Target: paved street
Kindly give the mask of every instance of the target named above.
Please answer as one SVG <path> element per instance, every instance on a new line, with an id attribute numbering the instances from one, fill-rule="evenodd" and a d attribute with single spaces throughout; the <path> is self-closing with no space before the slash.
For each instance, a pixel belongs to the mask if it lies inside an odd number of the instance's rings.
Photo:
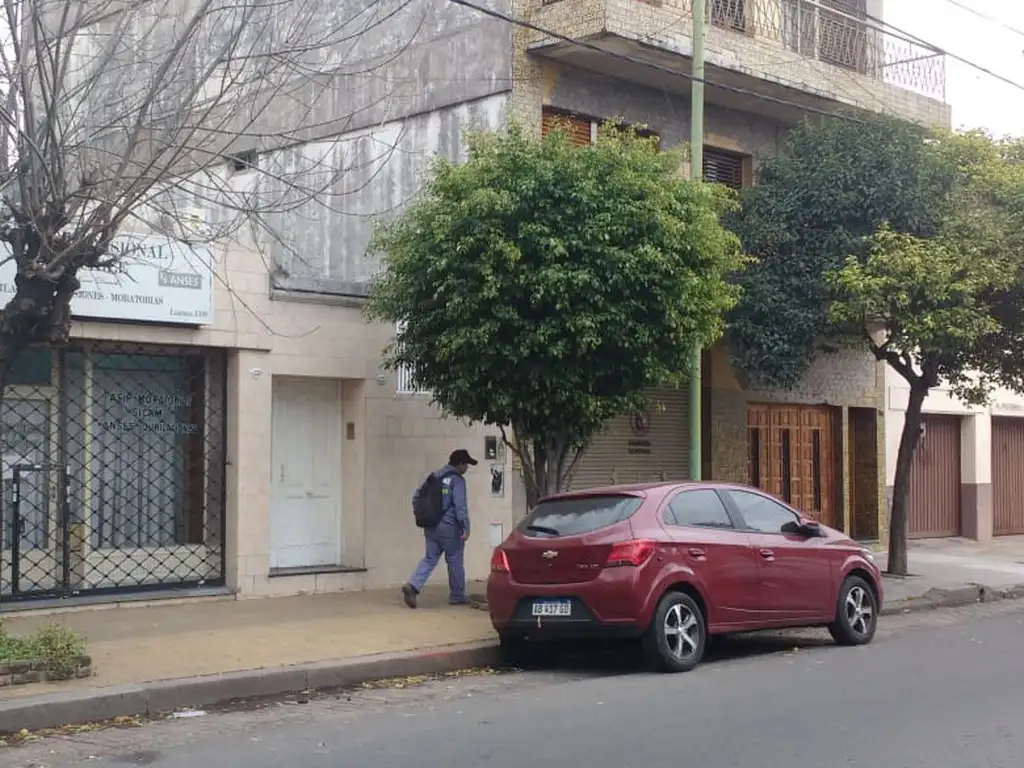
<path id="1" fill-rule="evenodd" d="M 872 647 L 848 650 L 830 647 L 816 631 L 739 639 L 717 649 L 718 657 L 693 673 L 679 676 L 652 675 L 616 658 L 592 657 L 529 673 L 474 675 L 417 685 L 407 682 L 340 695 L 261 705 L 242 710 L 131 727 L 49 737 L 25 746 L 0 749 L 0 764 L 22 768 L 151 765 L 161 768 L 418 768 L 425 763 L 453 768 L 518 768 L 529 765 L 586 765 L 592 768 L 686 767 L 727 768 L 917 767 L 944 768 L 1019 766 L 1024 740 L 1019 714 L 1024 708 L 1024 655 L 1020 644 L 1024 611 L 1017 601 L 888 618 Z"/>

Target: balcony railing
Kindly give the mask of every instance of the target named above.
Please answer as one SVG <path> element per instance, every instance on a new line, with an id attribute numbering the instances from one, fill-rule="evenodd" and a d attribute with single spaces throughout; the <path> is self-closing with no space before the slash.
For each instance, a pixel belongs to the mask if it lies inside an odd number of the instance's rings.
<path id="1" fill-rule="evenodd" d="M 940 100 L 945 98 L 945 57 L 940 51 L 907 35 L 898 33 L 867 15 L 864 0 L 708 0 L 708 13 L 713 26 L 759 38 L 770 39 L 805 58 L 811 58 Z M 692 12 L 691 0 L 665 0 L 664 5 L 677 7 L 682 12 Z"/>
<path id="2" fill-rule="evenodd" d="M 900 33 L 869 17 L 864 0 L 707 0 L 706 4 L 710 25 L 752 38 L 772 41 L 805 59 L 812 59 L 938 100 L 945 100 L 945 58 L 942 52 L 911 36 Z M 692 0 L 633 0 L 679 15 L 681 21 L 692 15 Z M 782 56 L 768 65 L 783 68 L 788 64 L 786 58 Z M 546 6 L 568 0 L 540 0 Z"/>

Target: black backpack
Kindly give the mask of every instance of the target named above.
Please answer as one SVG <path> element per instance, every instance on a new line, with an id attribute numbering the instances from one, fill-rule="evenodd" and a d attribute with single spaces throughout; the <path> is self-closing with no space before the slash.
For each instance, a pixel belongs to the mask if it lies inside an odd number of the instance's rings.
<path id="1" fill-rule="evenodd" d="M 430 473 L 420 486 L 413 507 L 413 512 L 416 525 L 420 528 L 432 528 L 438 525 L 444 517 L 444 500 L 442 479 L 451 473 L 445 473 L 440 476 Z"/>

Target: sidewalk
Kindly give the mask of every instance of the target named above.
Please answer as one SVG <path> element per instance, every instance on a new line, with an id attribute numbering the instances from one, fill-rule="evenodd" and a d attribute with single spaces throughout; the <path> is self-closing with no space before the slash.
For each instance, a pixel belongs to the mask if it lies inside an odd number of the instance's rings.
<path id="1" fill-rule="evenodd" d="M 86 680 L 0 687 L 0 700 L 81 689 L 147 682 L 415 650 L 492 639 L 493 633 L 487 613 L 464 606 L 448 606 L 444 588 L 426 588 L 418 610 L 405 608 L 398 589 L 248 600 L 200 599 L 187 603 L 90 609 L 52 615 L 10 614 L 2 617 L 5 628 L 15 636 L 58 623 L 87 637 L 94 675 Z M 480 592 L 483 585 L 471 585 L 471 591 Z"/>
<path id="2" fill-rule="evenodd" d="M 919 600 L 931 590 L 954 591 L 973 585 L 984 586 L 997 591 L 1017 589 L 1024 592 L 1024 536 L 1008 536 L 995 539 L 987 544 L 965 539 L 936 539 L 911 541 L 908 556 L 908 575 L 905 579 L 886 577 L 884 583 L 886 603 L 892 604 L 897 601 Z M 875 560 L 884 571 L 886 565 L 887 552 L 875 552 Z"/>
<path id="3" fill-rule="evenodd" d="M 225 597 L 164 604 L 110 606 L 45 615 L 12 613 L 1 617 L 7 630 L 18 635 L 58 623 L 86 636 L 95 674 L 92 678 L 58 683 L 0 687 L 0 733 L 23 728 L 35 728 L 214 704 L 232 699 L 354 685 L 374 679 L 440 673 L 497 663 L 495 638 L 486 611 L 447 606 L 444 587 L 427 587 L 418 610 L 406 609 L 397 590 L 235 601 Z M 885 578 L 886 614 L 963 604 L 1005 596 L 1024 597 L 1024 537 L 1013 537 L 982 545 L 960 539 L 912 543 L 908 578 Z M 482 584 L 474 584 L 470 592 L 482 593 Z M 875 556 L 884 569 L 884 552 Z"/>

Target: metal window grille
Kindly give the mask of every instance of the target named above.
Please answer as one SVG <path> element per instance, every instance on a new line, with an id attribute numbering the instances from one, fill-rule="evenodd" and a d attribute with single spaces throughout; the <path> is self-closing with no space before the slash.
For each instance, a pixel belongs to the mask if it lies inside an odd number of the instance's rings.
<path id="1" fill-rule="evenodd" d="M 225 358 L 220 350 L 88 343 L 60 350 L 31 349 L 18 358 L 8 376 L 0 414 L 0 520 L 0 600 L 224 584 Z"/>
<path id="2" fill-rule="evenodd" d="M 712 0 L 710 7 L 710 15 L 711 23 L 717 26 L 737 31 L 746 31 L 746 13 L 744 0 Z"/>
<path id="3" fill-rule="evenodd" d="M 801 54 L 816 58 L 834 65 L 866 74 L 873 66 L 872 58 L 878 58 L 878 54 L 873 52 L 881 45 L 882 32 L 867 26 L 866 7 L 863 0 L 823 0 L 819 3 L 806 0 L 784 0 L 781 8 L 782 36 L 785 46 Z"/>
<path id="4" fill-rule="evenodd" d="M 409 395 L 426 395 L 430 394 L 429 390 L 417 388 L 414 379 L 414 373 L 411 367 L 403 365 L 398 367 L 396 371 L 396 394 Z M 403 326 L 401 323 L 396 325 L 396 333 L 400 333 Z"/>

